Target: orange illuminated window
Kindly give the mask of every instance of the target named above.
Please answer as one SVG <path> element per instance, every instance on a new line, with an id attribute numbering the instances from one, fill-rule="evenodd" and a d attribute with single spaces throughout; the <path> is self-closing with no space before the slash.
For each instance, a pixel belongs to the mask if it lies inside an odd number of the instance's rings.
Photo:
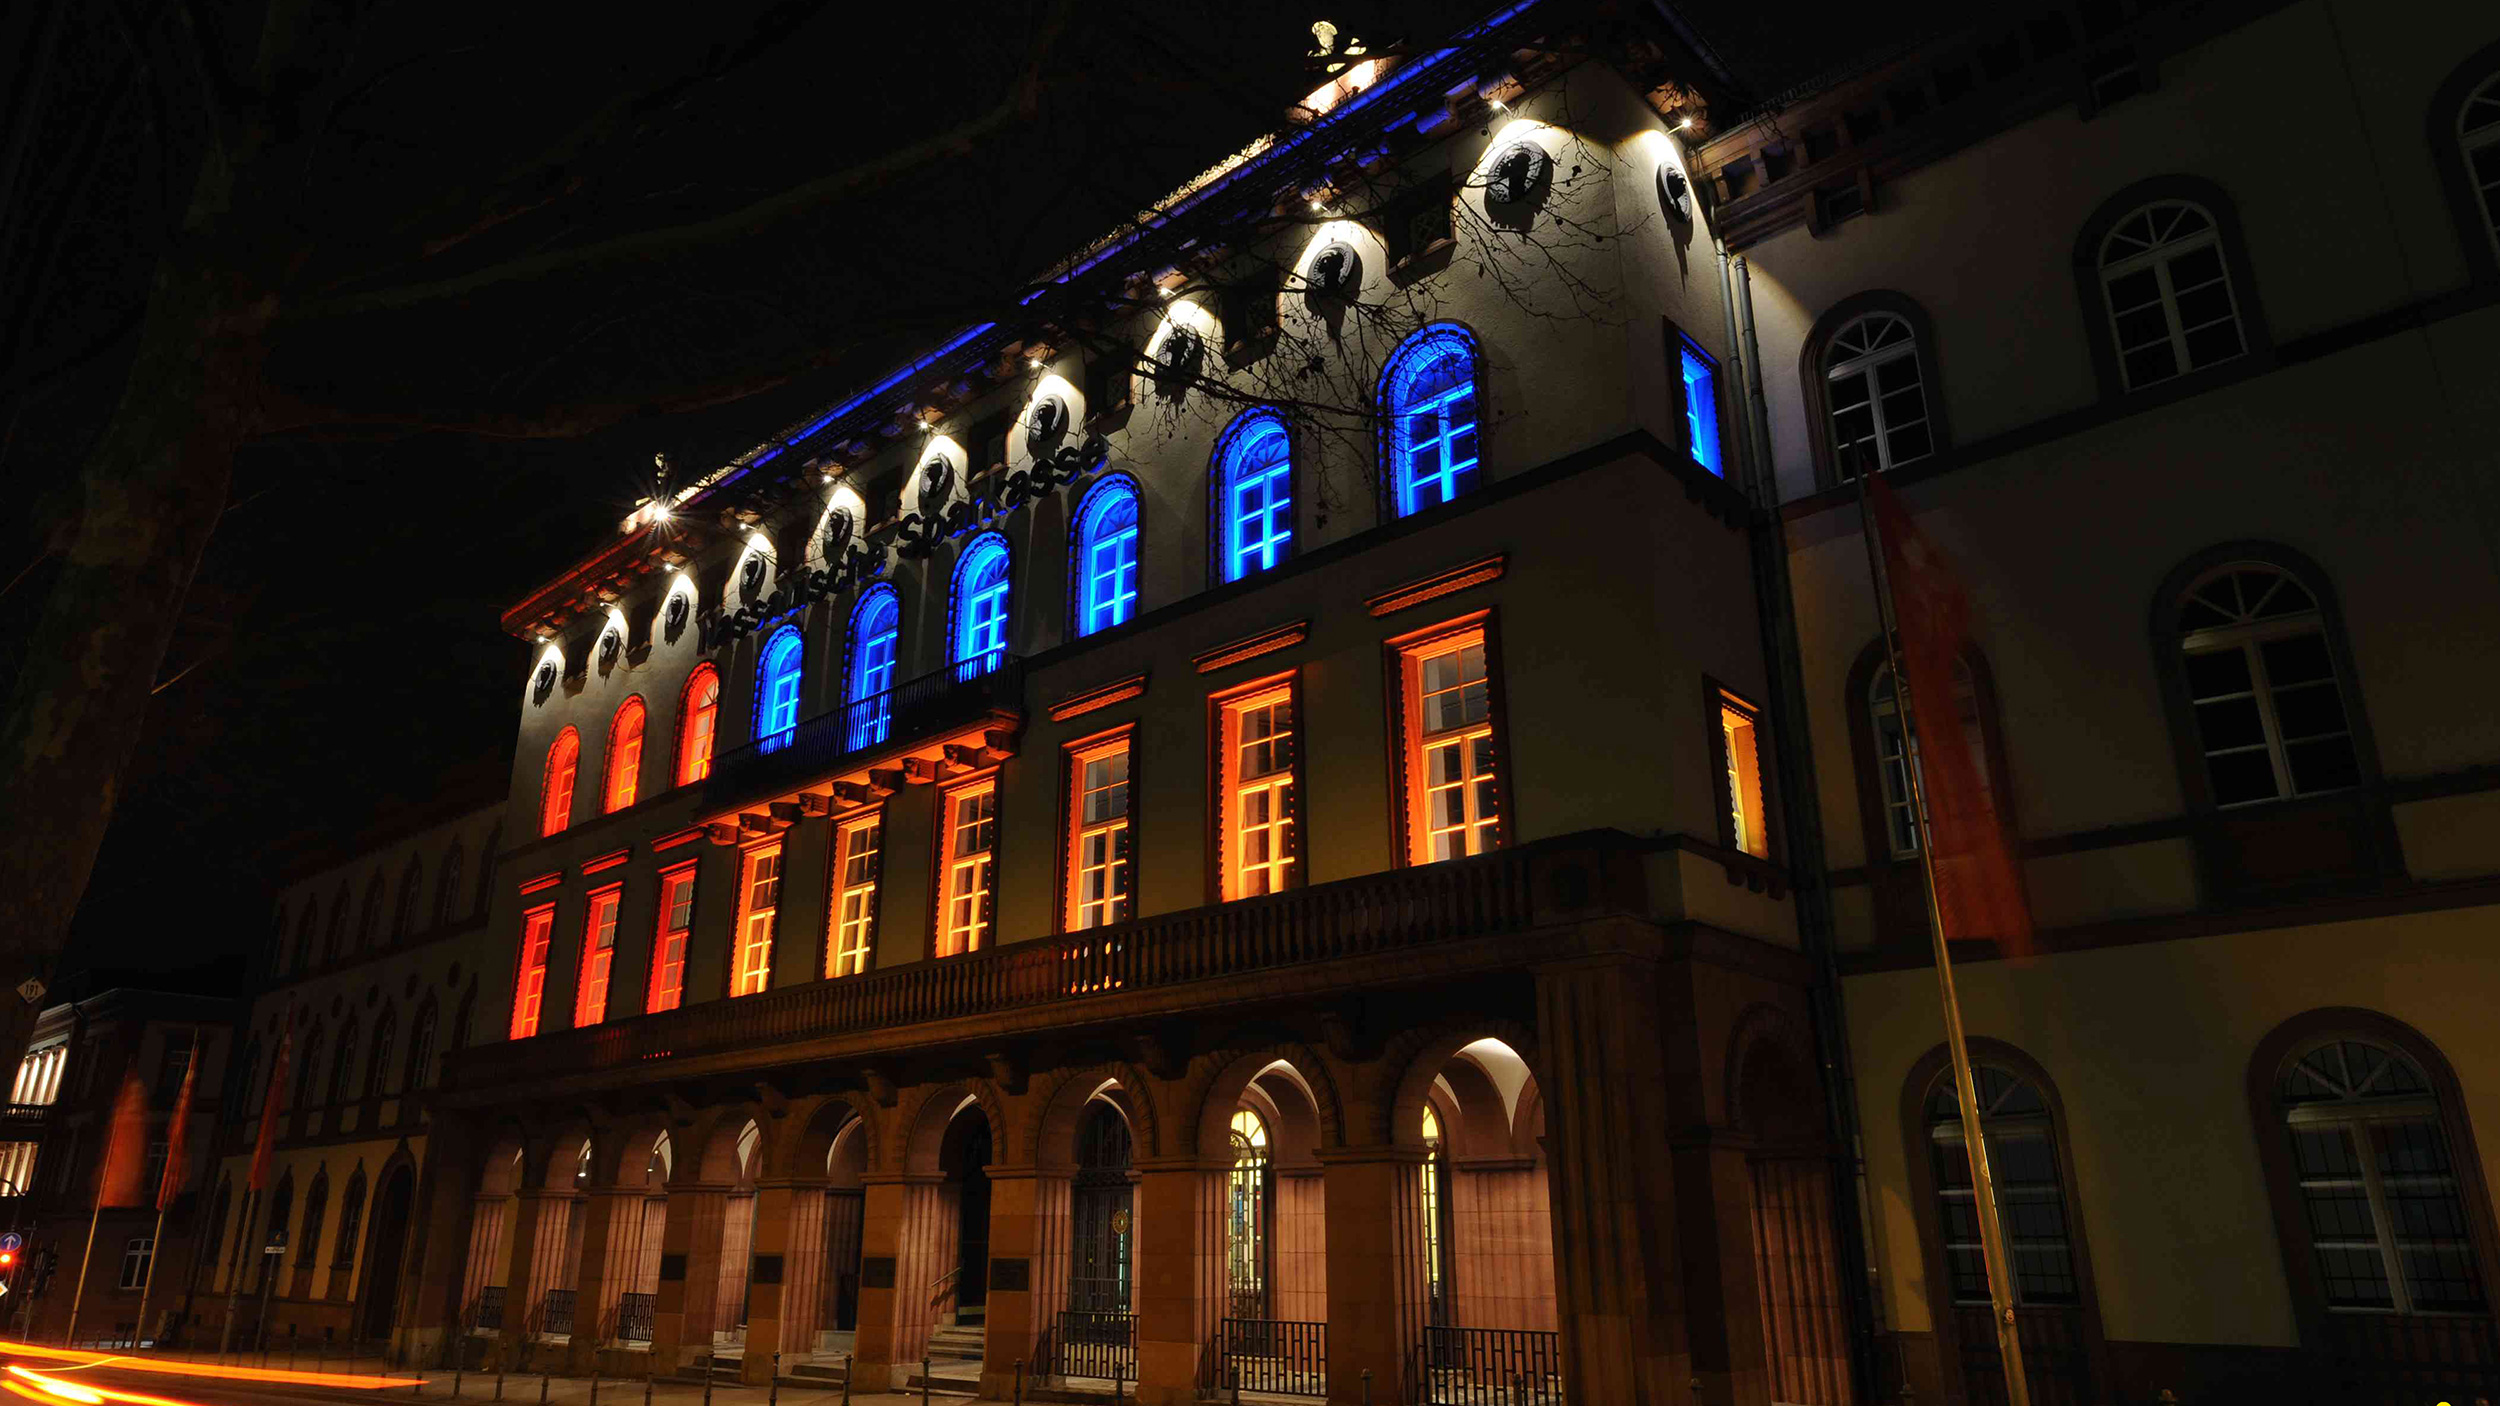
<path id="1" fill-rule="evenodd" d="M 696 871 L 690 864 L 659 875 L 658 928 L 655 938 L 646 1010 L 654 1013 L 677 1008 L 682 998 L 685 957 L 689 940 Z"/>
<path id="2" fill-rule="evenodd" d="M 604 1018 L 616 939 L 617 920 L 622 887 L 612 886 L 590 894 L 573 1023 L 576 1028 L 597 1024 Z"/>
<path id="3" fill-rule="evenodd" d="M 743 860 L 735 968 L 731 995 L 738 996 L 761 993 L 768 986 L 780 884 L 782 846 L 775 842 L 747 851 Z"/>
<path id="4" fill-rule="evenodd" d="M 1295 680 L 1288 678 L 1217 702 L 1220 886 L 1223 899 L 1259 896 L 1288 888 L 1298 881 L 1299 823 L 1297 786 L 1298 718 Z"/>
<path id="5" fill-rule="evenodd" d="M 1126 921 L 1133 915 L 1133 882 L 1129 737 L 1123 735 L 1070 748 L 1066 923 L 1071 932 Z"/>
<path id="6" fill-rule="evenodd" d="M 721 684 L 717 670 L 707 663 L 698 667 L 690 676 L 682 696 L 676 782 L 681 785 L 703 780 L 710 772 Z"/>
<path id="7" fill-rule="evenodd" d="M 637 797 L 647 709 L 639 696 L 628 698 L 615 715 L 610 729 L 605 777 L 605 811 L 613 812 L 631 806 Z"/>
<path id="8" fill-rule="evenodd" d="M 1768 820 L 1760 759 L 1760 711 L 1735 695 L 1719 689 L 1716 693 L 1718 716 L 1718 752 L 1724 790 L 1721 840 L 1729 847 L 1764 859 L 1769 856 Z"/>
<path id="9" fill-rule="evenodd" d="M 994 869 L 997 823 L 997 790 L 994 776 L 947 791 L 942 801 L 945 830 L 942 867 L 943 899 L 939 920 L 937 956 L 952 956 L 985 947 L 994 919 Z"/>
<path id="10" fill-rule="evenodd" d="M 525 915 L 509 1038 L 517 1040 L 533 1036 L 538 1032 L 555 912 L 552 904 L 529 910 Z"/>
<path id="11" fill-rule="evenodd" d="M 1396 646 L 1402 697 L 1408 862 L 1426 863 L 1488 852 L 1503 843 L 1488 644 L 1481 624 L 1434 632 Z"/>
<path id="12" fill-rule="evenodd" d="M 544 775 L 542 798 L 542 835 L 553 835 L 569 826 L 579 753 L 579 738 L 575 729 L 567 726 L 550 747 Z"/>
<path id="13" fill-rule="evenodd" d="M 881 863 L 882 816 L 874 813 L 845 823 L 839 830 L 835 867 L 832 933 L 828 949 L 826 976 L 839 977 L 863 973 L 872 965 Z"/>

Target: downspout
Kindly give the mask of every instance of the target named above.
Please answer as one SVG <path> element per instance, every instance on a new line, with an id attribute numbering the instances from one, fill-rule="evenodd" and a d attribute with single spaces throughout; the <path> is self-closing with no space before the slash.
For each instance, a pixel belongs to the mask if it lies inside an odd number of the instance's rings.
<path id="1" fill-rule="evenodd" d="M 1853 1071 L 1848 1049 L 1833 915 L 1813 754 L 1808 742 L 1808 712 L 1785 527 L 1774 472 L 1759 345 L 1746 261 L 1717 243 L 1730 348 L 1740 358 L 1746 405 L 1744 424 L 1752 515 L 1748 530 L 1769 686 L 1768 701 L 1784 846 L 1801 943 L 1816 972 L 1808 998 L 1821 1071 L 1830 1154 L 1832 1231 L 1842 1284 L 1855 1400 L 1871 1404 L 1880 1397 L 1866 1192 Z"/>

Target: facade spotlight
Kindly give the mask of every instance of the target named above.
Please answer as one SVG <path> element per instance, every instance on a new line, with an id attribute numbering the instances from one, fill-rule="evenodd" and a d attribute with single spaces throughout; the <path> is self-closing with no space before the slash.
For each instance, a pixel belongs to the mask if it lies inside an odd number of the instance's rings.
<path id="1" fill-rule="evenodd" d="M 651 516 L 654 523 L 667 523 L 673 515 L 671 507 L 665 503 L 654 505 Z"/>
<path id="2" fill-rule="evenodd" d="M 1693 124 L 1693 118 L 1689 115 L 1684 117 L 1679 121 L 1677 129 L 1680 131 L 1691 128 Z"/>

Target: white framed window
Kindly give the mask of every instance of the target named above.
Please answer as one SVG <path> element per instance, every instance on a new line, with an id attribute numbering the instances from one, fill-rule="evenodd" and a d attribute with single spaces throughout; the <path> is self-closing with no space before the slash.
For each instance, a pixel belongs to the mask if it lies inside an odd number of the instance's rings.
<path id="1" fill-rule="evenodd" d="M 862 974 L 873 965 L 878 893 L 881 872 L 882 814 L 878 812 L 845 822 L 839 829 L 833 914 L 833 936 L 828 955 L 828 977 Z"/>
<path id="2" fill-rule="evenodd" d="M 1887 843 L 1893 859 L 1913 859 L 1919 854 L 1920 828 L 1912 822 L 1913 792 L 1909 775 L 1919 756 L 1919 739 L 1904 726 L 1889 665 L 1879 668 L 1868 687 L 1868 704 Z M 1960 734 L 1975 773 L 1983 782 L 1982 798 L 1992 813 L 1996 808 L 1996 779 L 1987 759 L 1986 735 L 1980 716 L 1976 685 L 1967 664 L 1957 660 L 1954 669 L 1954 701 Z"/>
<path id="3" fill-rule="evenodd" d="M 735 968 L 731 993 L 733 997 L 762 993 L 769 985 L 774 937 L 781 883 L 782 845 L 776 841 L 748 850 L 743 857 Z"/>
<path id="4" fill-rule="evenodd" d="M 953 956 L 986 947 L 994 919 L 995 854 L 997 838 L 997 790 L 994 776 L 963 785 L 944 794 L 943 898 L 937 956 Z"/>
<path id="5" fill-rule="evenodd" d="M 1502 808 L 1487 637 L 1480 623 L 1433 631 L 1397 646 L 1404 717 L 1408 863 L 1422 864 L 1487 852 L 1502 844 Z"/>
<path id="6" fill-rule="evenodd" d="M 137 1290 L 146 1287 L 152 1272 L 155 1245 L 152 1237 L 137 1237 L 127 1241 L 123 1259 L 119 1287 L 126 1290 Z"/>
<path id="7" fill-rule="evenodd" d="M 2481 1313 L 2488 1303 L 2437 1094 L 2420 1067 L 2397 1050 L 2361 1040 L 2339 1039 L 2316 1046 L 2289 1063 L 2277 1084 L 2277 1098 L 2290 1142 L 2291 1168 L 2325 1306 L 2330 1313 Z"/>
<path id="8" fill-rule="evenodd" d="M 1908 320 L 1896 313 L 1876 311 L 1852 319 L 1832 335 L 1825 354 L 1826 399 L 1835 472 L 1844 483 L 1868 466 L 1885 471 L 1929 457 L 1935 446 L 1916 337 Z"/>
<path id="9" fill-rule="evenodd" d="M 1064 920 L 1072 932 L 1122 922 L 1133 916 L 1132 890 L 1133 882 L 1129 737 L 1125 734 L 1107 740 L 1073 747 L 1070 752 L 1069 890 Z"/>
<path id="10" fill-rule="evenodd" d="M 604 1021 L 616 941 L 617 923 L 622 894 L 621 886 L 612 885 L 590 894 L 574 1016 L 576 1029 Z"/>
<path id="11" fill-rule="evenodd" d="M 555 914 L 554 905 L 546 904 L 529 910 L 525 915 L 510 1034 L 516 1040 L 535 1036 L 539 1028 Z"/>
<path id="12" fill-rule="evenodd" d="M 1275 893 L 1293 885 L 1299 855 L 1297 779 L 1298 725 L 1295 682 L 1286 678 L 1219 702 L 1219 842 L 1222 850 L 1221 895 L 1227 900 Z"/>
<path id="13" fill-rule="evenodd" d="M 2246 349 L 2238 305 L 2215 217 L 2201 205 L 2172 199 L 2147 205 L 2122 218 L 2101 243 L 2099 273 L 2121 376 L 2127 389 L 2139 389 L 2240 356 Z"/>
<path id="14" fill-rule="evenodd" d="M 1974 1066 L 1981 1128 L 2012 1272 L 2014 1303 L 2027 1306 L 2072 1305 L 2082 1302 L 2049 1104 L 2038 1088 L 2005 1068 L 1983 1064 Z M 1955 1303 L 1985 1305 L 1991 1303 L 1973 1177 L 1950 1071 L 1932 1088 L 1925 1104 L 1949 1292 Z"/>
<path id="15" fill-rule="evenodd" d="M 2500 254 L 2500 76 L 2494 76 L 2468 97 L 2459 112 L 2458 129 L 2461 156 L 2465 164 L 2467 181 L 2482 216 L 2485 236 L 2492 242 L 2496 254 Z"/>
<path id="16" fill-rule="evenodd" d="M 2196 736 L 2215 805 L 2228 808 L 2348 789 L 2361 783 L 2359 756 L 2323 615 L 2312 592 L 2286 572 L 2264 563 L 2244 562 L 2217 567 L 2190 586 L 2179 612 L 2181 664 Z"/>

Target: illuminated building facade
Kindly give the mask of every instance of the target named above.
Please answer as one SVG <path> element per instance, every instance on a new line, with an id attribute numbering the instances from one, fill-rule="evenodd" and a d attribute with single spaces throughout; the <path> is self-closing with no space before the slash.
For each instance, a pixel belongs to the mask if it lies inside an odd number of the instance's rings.
<path id="1" fill-rule="evenodd" d="M 2490 1112 L 2493 735 L 2482 702 L 2493 562 L 2489 324 L 2500 277 L 2500 31 L 2462 12 L 2386 26 L 2311 4 L 2033 11 L 1857 68 L 1753 119 L 1668 24 L 1593 59 L 1530 6 L 1353 74 L 1283 131 L 1040 283 L 1021 321 L 969 328 L 857 396 L 660 495 L 504 620 L 534 645 L 465 1037 L 433 1106 L 414 1213 L 423 1255 L 394 1312 L 402 1349 L 673 1374 L 719 1360 L 750 1382 L 845 1352 L 868 1390 L 936 1373 L 1004 1394 L 1018 1369 L 1170 1403 L 1229 1386 L 1332 1400 L 1728 1401 L 1995 1400 L 1961 1149 L 1946 1124 L 1903 706 L 1883 669 L 1851 478 L 1887 473 L 1981 602 L 1966 690 L 1922 708 L 1929 745 L 1968 747 L 2021 851 L 2039 951 L 1970 944 L 1963 982 L 2038 1401 L 2466 1390 L 2493 1377 L 2491 1210 L 2472 1114 Z M 1351 417 L 1281 393 L 1283 357 L 1361 389 Z M 2304 95 L 2297 160 L 2279 146 L 2286 74 Z"/>

